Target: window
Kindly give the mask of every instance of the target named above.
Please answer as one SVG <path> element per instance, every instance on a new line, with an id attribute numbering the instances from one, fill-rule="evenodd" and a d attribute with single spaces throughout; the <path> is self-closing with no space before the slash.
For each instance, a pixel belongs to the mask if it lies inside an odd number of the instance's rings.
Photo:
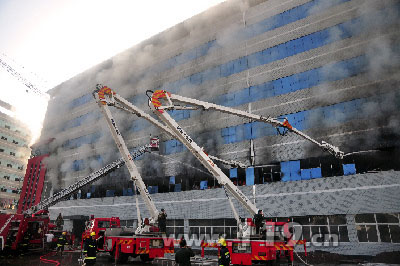
<path id="1" fill-rule="evenodd" d="M 110 226 L 110 221 L 98 221 L 98 227 L 101 228 L 109 228 Z"/>
<path id="2" fill-rule="evenodd" d="M 17 155 L 13 152 L 10 152 L 11 157 L 12 156 L 16 156 Z"/>
<path id="3" fill-rule="evenodd" d="M 5 128 L 10 129 L 10 126 L 9 125 L 5 125 Z"/>
<path id="4" fill-rule="evenodd" d="M 5 150 L 0 148 L 0 152 L 5 152 L 3 151 Z"/>
<path id="5" fill-rule="evenodd" d="M 12 165 L 11 164 L 7 164 L 7 167 L 12 168 Z"/>
<path id="6" fill-rule="evenodd" d="M 293 222 L 300 224 L 302 226 L 301 230 L 294 232 L 302 232 L 302 236 L 295 236 L 295 239 L 304 239 L 309 242 L 313 242 L 324 243 L 329 243 L 335 246 L 339 242 L 349 242 L 348 234 L 345 215 L 334 215 L 330 216 L 311 216 L 293 217 Z"/>
<path id="7" fill-rule="evenodd" d="M 190 237 L 191 239 L 206 238 L 204 239 L 211 238 L 215 238 L 224 234 L 226 238 L 235 238 L 237 233 L 236 223 L 235 219 L 198 219 L 196 220 L 189 220 Z"/>
<path id="8" fill-rule="evenodd" d="M 3 140 L 7 140 L 7 137 L 1 136 L 2 141 Z"/>
<path id="9" fill-rule="evenodd" d="M 182 219 L 169 219 L 171 220 L 167 220 L 167 226 L 166 231 L 167 229 L 167 235 L 174 234 L 175 238 L 177 238 L 181 237 L 184 233 L 184 220 Z"/>
<path id="10" fill-rule="evenodd" d="M 23 170 L 23 166 L 19 166 L 17 167 L 19 170 Z"/>
<path id="11" fill-rule="evenodd" d="M 20 143 L 14 140 L 12 142 L 13 144 L 17 144 Z"/>
<path id="12" fill-rule="evenodd" d="M 357 234 L 359 242 L 381 242 L 396 243 L 400 243 L 400 235 L 399 214 L 397 213 L 391 214 L 382 213 L 378 214 L 357 214 L 355 217 Z"/>

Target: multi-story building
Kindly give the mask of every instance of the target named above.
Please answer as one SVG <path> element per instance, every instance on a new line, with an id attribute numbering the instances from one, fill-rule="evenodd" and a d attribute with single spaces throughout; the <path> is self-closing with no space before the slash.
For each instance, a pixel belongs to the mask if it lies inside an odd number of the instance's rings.
<path id="1" fill-rule="evenodd" d="M 12 117 L 4 112 L 0 112 L 0 190 L 0 207 L 2 212 L 8 212 L 15 213 L 21 190 L 24 179 L 26 165 L 32 150 L 28 147 L 28 145 L 31 139 L 31 134 L 28 128 L 16 119 Z M 0 100 L 0 107 L 7 109 L 12 113 L 12 109 L 10 105 Z"/>
<path id="2" fill-rule="evenodd" d="M 48 162 L 47 182 L 57 190 L 79 179 L 120 156 L 92 95 L 97 83 L 105 84 L 137 106 L 148 111 L 146 90 L 164 89 L 178 94 L 280 119 L 286 117 L 293 126 L 318 140 L 325 140 L 347 153 L 343 160 L 336 159 L 309 142 L 289 132 L 283 136 L 270 125 L 216 112 L 196 110 L 175 111 L 170 113 L 196 142 L 210 154 L 226 159 L 235 159 L 248 164 L 248 169 L 230 169 L 229 165 L 220 167 L 272 219 L 291 219 L 304 225 L 304 237 L 311 241 L 313 235 L 337 235 L 341 244 L 337 247 L 329 246 L 330 237 L 320 237 L 315 243 L 328 243 L 329 247 L 314 245 L 314 249 L 325 249 L 336 253 L 373 255 L 381 252 L 400 250 L 400 200 L 398 189 L 400 185 L 398 132 L 400 99 L 399 80 L 399 7 L 398 1 L 329 0 L 262 1 L 228 1 L 177 25 L 65 82 L 50 91 L 51 96 L 42 136 L 55 139 Z M 112 111 L 130 149 L 147 144 L 150 134 L 161 137 L 161 153 L 146 154 L 135 161 L 157 205 L 167 209 L 171 232 L 188 234 L 225 233 L 231 237 L 235 231 L 232 213 L 222 189 L 181 143 L 141 119 L 118 110 Z M 128 171 L 121 169 L 81 192 L 72 200 L 63 202 L 50 209 L 52 215 L 75 215 L 118 216 L 131 225 L 136 217 Z M 247 215 L 242 208 L 241 217 Z"/>

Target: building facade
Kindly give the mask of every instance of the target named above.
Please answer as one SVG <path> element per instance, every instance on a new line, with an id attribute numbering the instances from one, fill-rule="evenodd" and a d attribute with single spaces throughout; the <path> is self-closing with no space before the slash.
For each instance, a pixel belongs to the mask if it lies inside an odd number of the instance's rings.
<path id="1" fill-rule="evenodd" d="M 0 189 L 1 187 L 0 196 L 0 204 L 2 212 L 15 213 L 17 204 L 19 199 L 24 178 L 27 161 L 31 153 L 31 150 L 28 146 L 31 138 L 29 129 L 17 120 L 5 113 L 0 112 Z M 11 106 L 3 102 L 2 102 L 1 106 L 11 111 Z"/>
<path id="2" fill-rule="evenodd" d="M 222 170 L 251 197 L 253 184 L 258 207 L 273 219 L 300 219 L 309 229 L 309 234 L 335 233 L 350 244 L 340 253 L 368 254 L 368 247 L 359 243 L 373 242 L 376 252 L 398 250 L 400 200 L 396 195 L 399 184 L 399 136 L 398 132 L 400 103 L 399 76 L 399 5 L 397 1 L 327 0 L 296 0 L 288 1 L 271 0 L 267 1 L 228 1 L 177 25 L 65 82 L 52 90 L 42 138 L 55 138 L 48 161 L 47 185 L 57 191 L 119 157 L 115 144 L 91 93 L 98 82 L 107 85 L 134 104 L 150 113 L 147 103 L 146 90 L 163 89 L 185 96 L 280 119 L 287 118 L 293 126 L 320 141 L 324 140 L 338 147 L 347 154 L 343 160 L 336 159 L 306 140 L 270 125 L 216 112 L 201 110 L 179 110 L 170 113 L 192 138 L 210 154 L 226 159 L 236 159 L 248 165 L 248 169 L 235 169 L 221 164 Z M 125 141 L 131 150 L 147 143 L 151 134 L 161 138 L 161 152 L 144 155 L 135 161 L 155 201 L 171 206 L 174 232 L 209 232 L 231 230 L 233 217 L 220 186 L 182 144 L 143 120 L 118 110 L 112 110 Z M 134 198 L 128 172 L 122 168 L 75 196 L 76 201 L 64 202 L 52 207 L 55 212 L 61 211 L 68 215 L 85 215 L 77 206 L 92 206 L 94 215 L 121 215 L 127 222 L 136 219 L 133 212 L 118 212 L 132 203 L 121 203 Z M 183 209 L 180 200 L 192 206 Z M 353 203 L 361 208 L 352 208 Z"/>

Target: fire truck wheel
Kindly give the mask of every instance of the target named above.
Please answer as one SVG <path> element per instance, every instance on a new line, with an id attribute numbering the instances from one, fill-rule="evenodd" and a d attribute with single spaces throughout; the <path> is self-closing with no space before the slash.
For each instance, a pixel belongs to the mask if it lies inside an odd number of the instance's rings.
<path id="1" fill-rule="evenodd" d="M 147 254 L 141 254 L 140 257 L 141 261 L 144 262 L 152 261 L 153 259 L 154 258 L 149 258 L 149 255 Z"/>

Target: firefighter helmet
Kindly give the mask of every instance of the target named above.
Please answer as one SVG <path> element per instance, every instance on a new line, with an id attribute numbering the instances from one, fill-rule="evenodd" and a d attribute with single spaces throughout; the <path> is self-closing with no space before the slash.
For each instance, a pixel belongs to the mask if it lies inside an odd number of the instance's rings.
<path id="1" fill-rule="evenodd" d="M 224 238 L 220 238 L 218 241 L 218 243 L 222 245 L 222 246 L 226 246 L 226 240 Z"/>
<path id="2" fill-rule="evenodd" d="M 95 236 L 97 234 L 95 232 L 91 232 L 90 235 L 91 236 Z"/>

